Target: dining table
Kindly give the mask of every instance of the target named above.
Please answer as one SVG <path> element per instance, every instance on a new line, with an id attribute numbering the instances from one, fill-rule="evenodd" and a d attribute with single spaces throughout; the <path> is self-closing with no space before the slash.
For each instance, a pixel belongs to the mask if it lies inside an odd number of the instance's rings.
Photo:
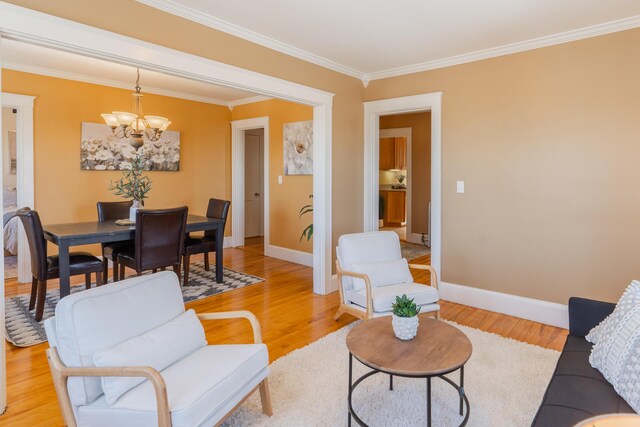
<path id="1" fill-rule="evenodd" d="M 109 221 L 94 221 L 44 225 L 43 228 L 45 239 L 58 246 L 59 258 L 60 299 L 70 294 L 69 248 L 73 246 L 131 240 L 135 239 L 135 224 L 124 226 L 116 224 L 115 220 Z M 223 259 L 224 219 L 188 214 L 186 228 L 186 233 L 212 230 L 216 230 L 216 249 L 215 253 L 216 283 L 223 283 Z"/>

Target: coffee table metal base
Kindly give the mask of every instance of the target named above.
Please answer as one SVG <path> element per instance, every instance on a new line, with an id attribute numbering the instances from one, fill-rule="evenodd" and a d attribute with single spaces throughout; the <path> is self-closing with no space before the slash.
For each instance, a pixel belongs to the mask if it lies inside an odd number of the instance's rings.
<path id="1" fill-rule="evenodd" d="M 348 407 L 349 411 L 348 418 L 348 426 L 350 427 L 352 418 L 361 426 L 367 427 L 367 425 L 356 413 L 352 405 L 352 394 L 355 389 L 362 381 L 378 373 L 388 374 L 390 377 L 389 389 L 393 391 L 393 375 L 411 378 L 426 378 L 427 382 L 427 426 L 431 427 L 432 423 L 431 418 L 431 382 L 432 378 L 440 378 L 449 384 L 457 390 L 460 398 L 459 405 L 459 415 L 465 415 L 459 427 L 465 426 L 468 421 L 470 413 L 470 404 L 464 390 L 464 365 L 454 370 L 436 375 L 422 376 L 404 375 L 392 374 L 379 369 L 374 368 L 356 358 L 359 361 L 372 370 L 366 373 L 353 382 L 353 361 L 354 357 L 351 352 L 349 355 L 349 374 Z M 459 385 L 444 375 L 457 371 L 455 370 L 460 370 L 460 383 Z M 463 408 L 466 407 L 466 415 Z"/>

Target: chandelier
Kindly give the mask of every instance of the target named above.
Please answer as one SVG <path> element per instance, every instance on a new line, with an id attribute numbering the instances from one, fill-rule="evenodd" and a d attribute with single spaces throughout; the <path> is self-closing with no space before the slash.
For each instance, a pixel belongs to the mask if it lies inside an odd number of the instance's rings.
<path id="1" fill-rule="evenodd" d="M 106 123 L 111 129 L 114 135 L 118 138 L 130 138 L 130 144 L 137 149 L 143 145 L 143 137 L 155 142 L 159 140 L 162 133 L 171 123 L 167 118 L 158 116 L 144 115 L 142 107 L 142 97 L 141 88 L 139 84 L 140 78 L 140 72 L 137 68 L 137 76 L 135 90 L 133 94 L 133 108 L 132 112 L 113 111 L 111 114 L 101 114 Z"/>

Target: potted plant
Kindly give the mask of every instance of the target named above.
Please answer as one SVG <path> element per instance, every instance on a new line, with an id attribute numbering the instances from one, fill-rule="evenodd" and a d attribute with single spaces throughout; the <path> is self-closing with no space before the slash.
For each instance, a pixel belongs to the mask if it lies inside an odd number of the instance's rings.
<path id="1" fill-rule="evenodd" d="M 392 325 L 396 337 L 402 340 L 411 340 L 416 336 L 418 327 L 419 319 L 417 316 L 420 311 L 420 307 L 415 304 L 413 299 L 408 298 L 406 294 L 401 296 L 396 296 L 396 302 L 392 304 Z"/>
<path id="2" fill-rule="evenodd" d="M 301 236 L 300 235 L 300 240 L 301 242 L 304 236 L 308 242 L 311 238 L 313 234 L 313 223 L 311 223 L 303 230 Z M 299 212 L 299 220 L 305 214 L 309 213 L 313 213 L 313 205 L 309 204 L 302 207 Z M 313 195 L 309 195 L 309 199 L 313 199 Z"/>
<path id="3" fill-rule="evenodd" d="M 129 219 L 131 221 L 135 221 L 137 210 L 144 206 L 144 200 L 151 188 L 151 180 L 143 174 L 144 168 L 144 161 L 142 155 L 138 154 L 131 160 L 130 166 L 125 164 L 125 169 L 123 173 L 123 177 L 116 181 L 110 184 L 109 189 L 113 191 L 115 195 L 120 196 L 126 199 L 132 200 Z"/>

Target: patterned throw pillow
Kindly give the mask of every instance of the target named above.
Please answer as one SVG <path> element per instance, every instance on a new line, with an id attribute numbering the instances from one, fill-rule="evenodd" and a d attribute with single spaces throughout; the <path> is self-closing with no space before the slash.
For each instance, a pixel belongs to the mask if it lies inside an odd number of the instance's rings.
<path id="1" fill-rule="evenodd" d="M 595 344 L 602 340 L 603 336 L 607 336 L 611 331 L 611 329 L 615 327 L 613 319 L 615 316 L 618 320 L 625 315 L 620 310 L 625 310 L 632 306 L 632 304 L 623 303 L 623 299 L 633 297 L 633 289 L 638 289 L 640 282 L 634 279 L 630 284 L 625 291 L 616 305 L 614 312 L 608 316 L 590 331 L 585 338 L 589 343 Z"/>
<path id="2" fill-rule="evenodd" d="M 634 280 L 625 291 L 612 314 L 598 326 L 596 342 L 590 356 L 590 362 L 593 367 L 599 370 L 612 385 L 618 394 L 623 397 L 636 412 L 640 412 L 640 282 Z"/>

